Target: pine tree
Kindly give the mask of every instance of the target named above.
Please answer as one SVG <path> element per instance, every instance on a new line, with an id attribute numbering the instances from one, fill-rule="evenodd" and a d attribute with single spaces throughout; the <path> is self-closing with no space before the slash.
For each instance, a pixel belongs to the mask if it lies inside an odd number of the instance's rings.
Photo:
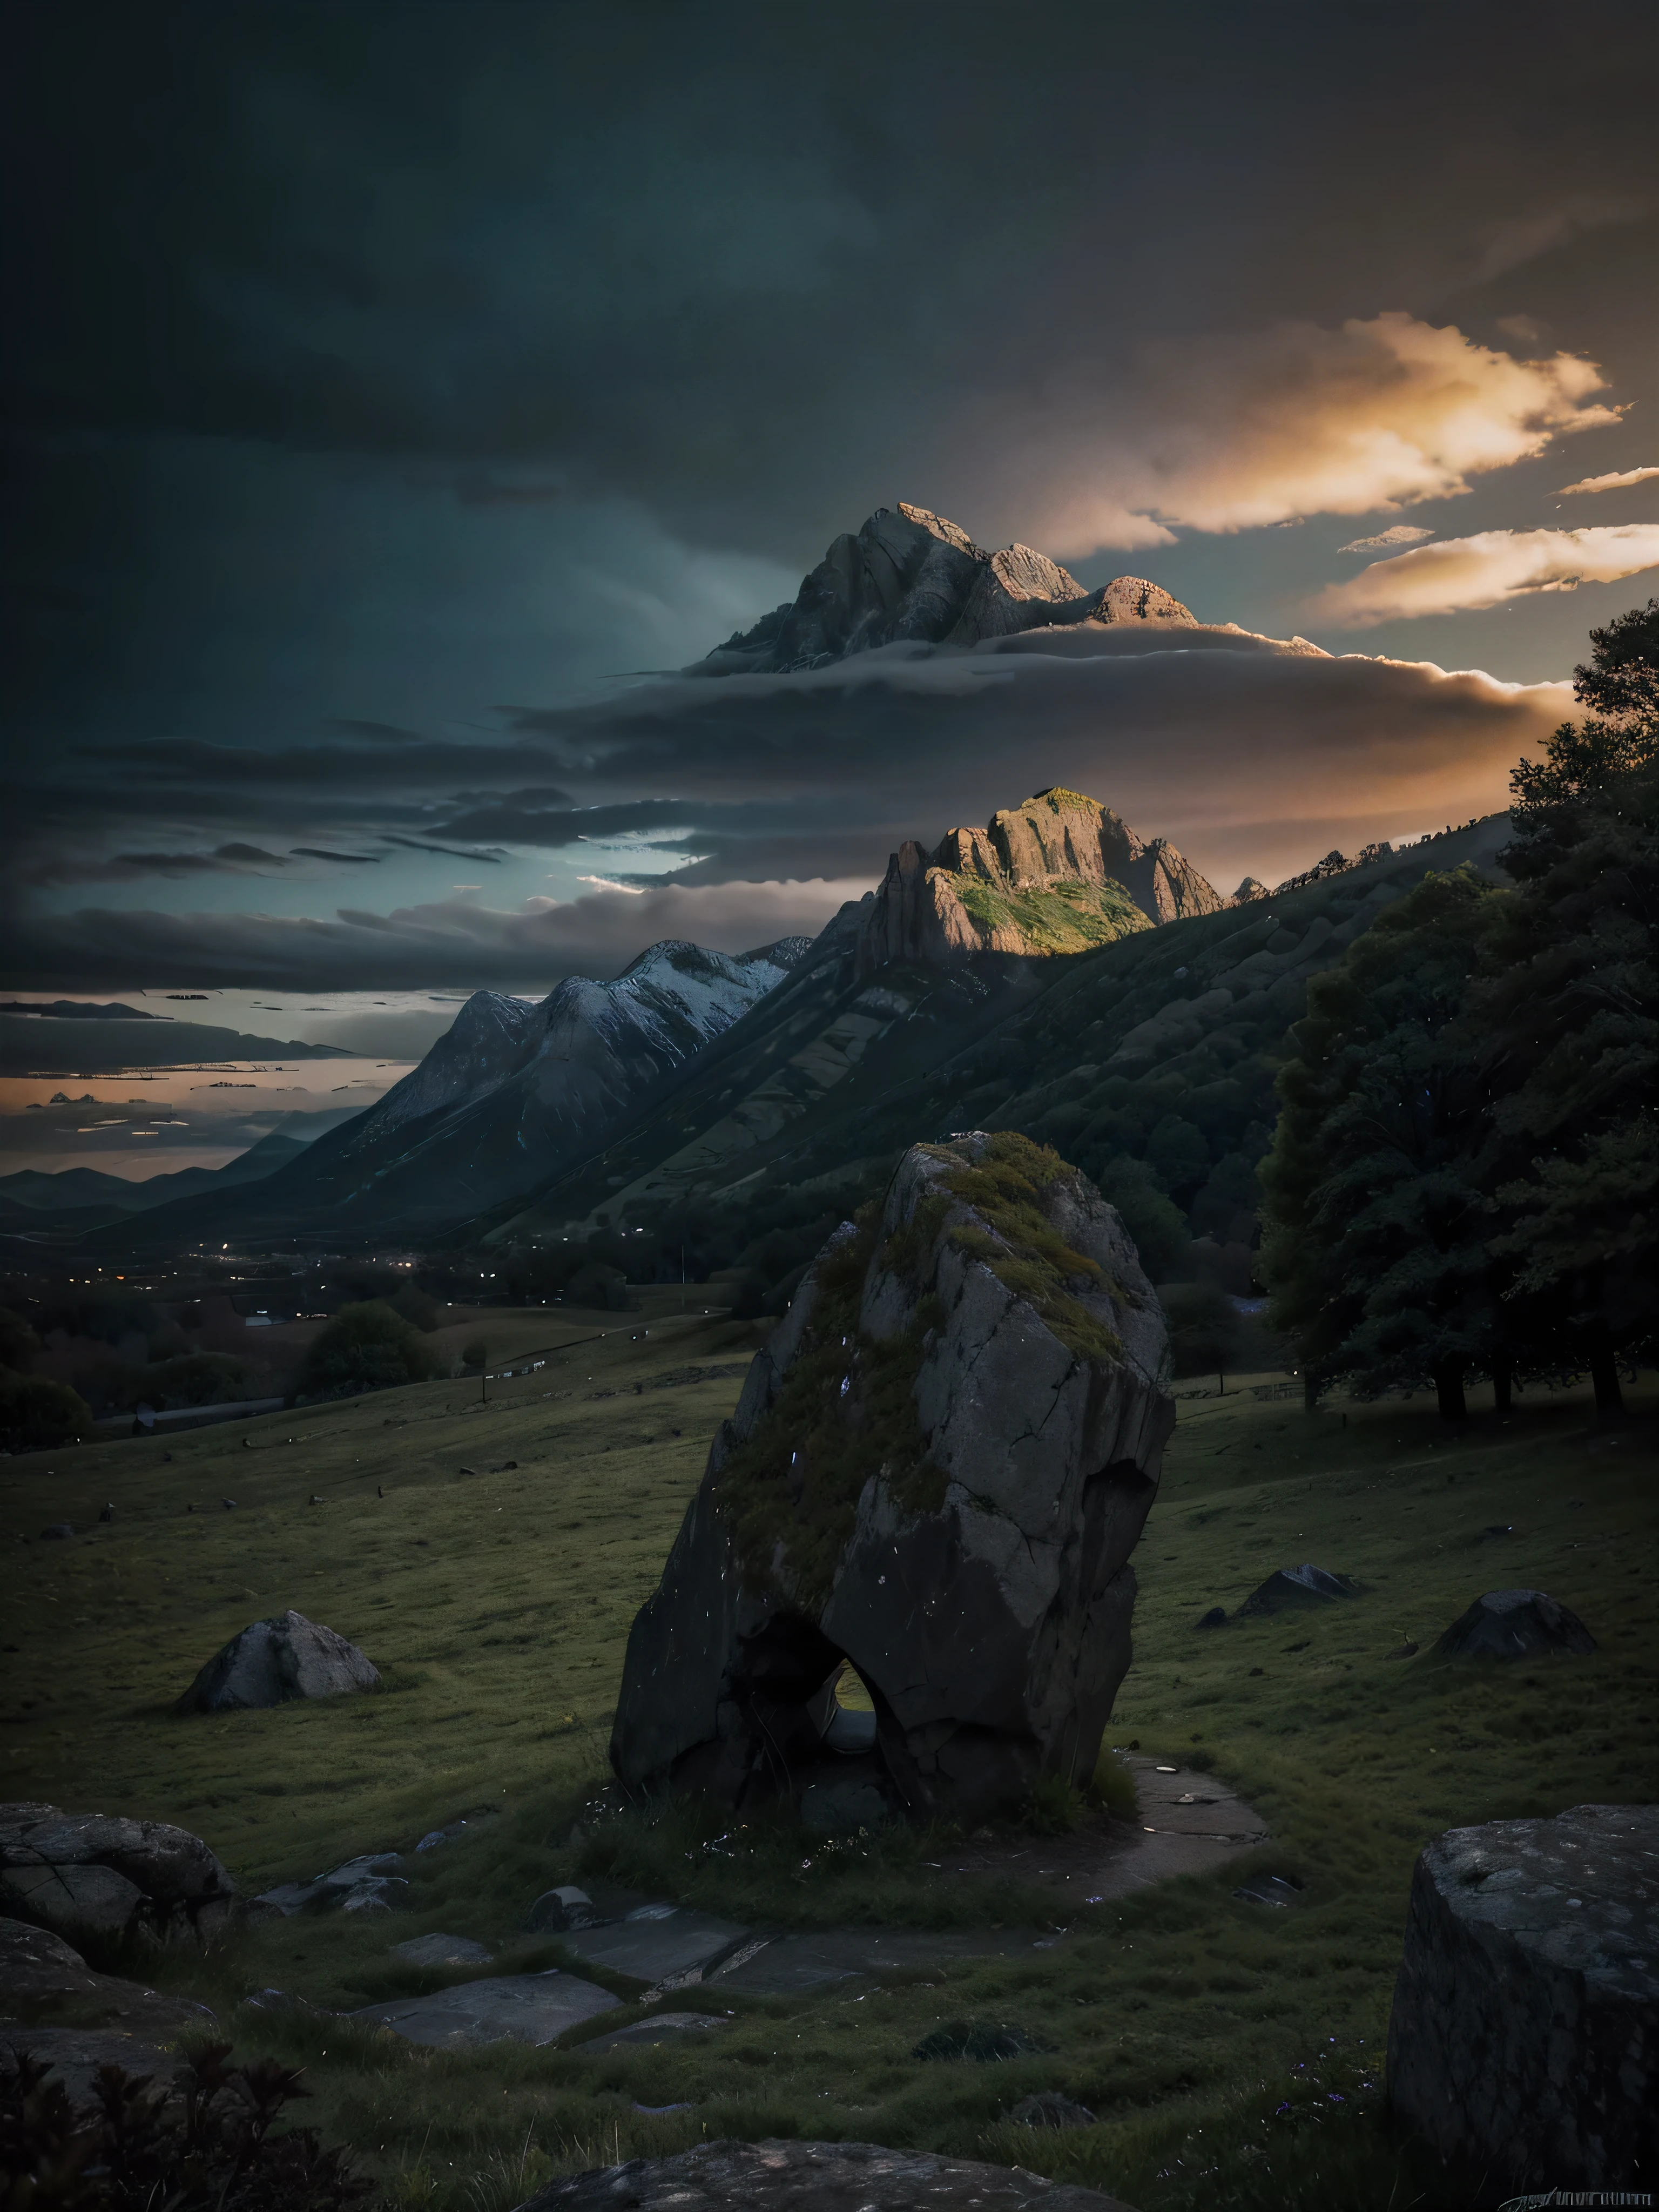
<path id="1" fill-rule="evenodd" d="M 1465 994 L 1509 897 L 1467 869 L 1427 878 L 1353 943 L 1340 965 L 1310 982 L 1308 1016 L 1291 1031 L 1295 1051 L 1279 1076 L 1281 1112 L 1273 1150 L 1260 1172 L 1267 1198 L 1263 1263 L 1273 1295 L 1273 1325 L 1294 1334 L 1304 1371 L 1315 1389 L 1344 1378 L 1363 1395 L 1433 1382 L 1443 1417 L 1461 1418 L 1469 1371 L 1508 1375 L 1515 1357 L 1514 1322 L 1492 1256 L 1489 1102 L 1486 1086 L 1458 1026 Z"/>
<path id="2" fill-rule="evenodd" d="M 1514 1295 L 1548 1296 L 1559 1316 L 1572 1364 L 1588 1364 L 1603 1414 L 1621 1409 L 1618 1358 L 1651 1356 L 1659 1305 L 1659 985 L 1653 948 L 1659 920 L 1659 599 L 1591 634 L 1593 660 L 1576 670 L 1575 696 L 1595 712 L 1556 730 L 1540 763 L 1523 761 L 1513 776 L 1515 840 L 1500 858 L 1521 889 L 1505 911 L 1495 975 L 1470 991 L 1470 1016 L 1493 1097 L 1494 1131 L 1521 1158 L 1496 1194 L 1514 1218 L 1495 1245 L 1518 1262 Z"/>

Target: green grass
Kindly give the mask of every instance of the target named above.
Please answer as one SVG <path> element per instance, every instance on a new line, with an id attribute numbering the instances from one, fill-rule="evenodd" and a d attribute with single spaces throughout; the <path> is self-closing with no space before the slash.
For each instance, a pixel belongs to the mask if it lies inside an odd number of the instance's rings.
<path id="1" fill-rule="evenodd" d="M 978 2154 L 1112 2189 L 1139 2207 L 1402 2207 L 1468 2201 L 1389 2133 L 1376 2087 L 1413 1860 L 1426 1838 L 1454 1824 L 1653 1796 L 1656 1638 L 1651 1605 L 1656 1392 L 1646 1381 L 1622 1432 L 1596 1431 L 1583 1395 L 1528 1395 L 1506 1426 L 1480 1409 L 1461 1436 L 1442 1428 L 1427 1399 L 1321 1412 L 1235 1397 L 1185 1401 L 1139 1550 L 1135 1662 L 1117 1701 L 1113 1741 L 1211 1764 L 1265 1814 L 1274 1834 L 1260 1863 L 1306 1884 L 1306 1905 L 1274 1913 L 1233 1899 L 1242 1863 L 1074 1915 L 1055 1948 L 905 1972 L 805 2001 L 720 1998 L 738 2017 L 707 2045 L 586 2058 L 565 2050 L 422 2053 L 353 2023 L 235 2009 L 267 1984 L 337 2007 L 464 1978 L 391 1961 L 390 1942 L 436 1927 L 501 1946 L 507 1966 L 555 1963 L 559 1949 L 516 1934 L 538 1891 L 587 1870 L 760 1921 L 916 1924 L 1052 1919 L 1047 1893 L 939 1886 L 930 1838 L 895 1832 L 839 1851 L 811 1848 L 784 1824 L 715 1825 L 679 1808 L 652 1819 L 591 1817 L 629 1621 L 656 1575 L 738 1378 L 663 1383 L 689 1368 L 742 1361 L 753 1334 L 720 1320 L 536 1315 L 527 1341 L 611 1330 L 468 1413 L 466 1385 L 434 1384 L 249 1424 L 185 1437 L 35 1455 L 0 1468 L 0 1524 L 11 1537 L 116 1503 L 118 1521 L 70 1544 L 9 1544 L 1 1747 L 9 1796 L 170 1818 L 204 1833 L 248 1886 L 311 1872 L 478 1807 L 501 1815 L 476 1838 L 417 1861 L 414 1909 L 392 1921 L 297 1920 L 253 1929 L 209 1960 L 172 1954 L 149 1970 L 216 2005 L 246 2055 L 265 2049 L 306 2066 L 313 2121 L 358 2146 L 399 2206 L 509 2207 L 548 2173 L 730 2134 L 840 2136 Z M 175 1719 L 168 1708 L 201 1662 L 246 1620 L 292 1605 L 354 1638 L 385 1670 L 386 1695 L 222 1718 Z M 1431 1641 L 1481 1589 L 1541 1585 L 1583 1614 L 1601 1645 L 1594 1656 L 1520 1668 L 1443 1666 Z M 1196 1631 L 1210 1604 L 1233 1608 L 1273 1567 L 1305 1559 L 1357 1577 L 1365 1594 L 1332 1609 Z M 909 2057 L 933 2027 L 964 2019 L 1012 2022 L 1054 2052 L 985 2067 Z M 1004 2116 L 1035 2088 L 1060 2088 L 1101 2115 L 1094 2130 L 1033 2135 Z M 459 1465 L 511 1458 L 517 1470 L 462 1479 Z M 695 2108 L 653 2119 L 634 2103 Z"/>
<path id="2" fill-rule="evenodd" d="M 1017 929 L 1033 951 L 1048 955 L 1080 952 L 1107 944 L 1153 926 L 1121 885 L 1109 880 L 1097 884 L 1063 880 L 1041 888 L 1010 890 L 994 885 L 974 875 L 950 874 L 950 885 L 973 921 L 983 929 Z"/>

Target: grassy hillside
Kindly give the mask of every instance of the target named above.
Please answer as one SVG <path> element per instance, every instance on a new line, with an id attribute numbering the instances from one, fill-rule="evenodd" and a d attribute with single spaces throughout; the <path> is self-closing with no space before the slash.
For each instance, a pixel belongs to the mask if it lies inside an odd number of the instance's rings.
<path id="1" fill-rule="evenodd" d="M 1425 1398 L 1322 1412 L 1245 1398 L 1186 1400 L 1139 1552 L 1136 1655 L 1113 1722 L 1115 1741 L 1214 1765 L 1265 1814 L 1275 1838 L 1259 1862 L 1304 1884 L 1306 1904 L 1281 1913 L 1234 1900 L 1240 1865 L 1091 1910 L 1043 1889 L 940 1885 L 938 1838 L 897 1835 L 830 1850 L 763 1821 L 716 1852 L 694 1819 L 575 1824 L 599 1787 L 628 1622 L 653 1581 L 754 1340 L 749 1328 L 677 1309 L 678 1291 L 640 1316 L 520 1316 L 526 1345 L 592 1335 L 472 1408 L 468 1385 L 439 1383 L 181 1437 L 35 1455 L 0 1468 L 9 1590 L 2 1710 L 8 1796 L 174 1819 L 205 1835 L 247 1886 L 306 1874 L 474 1811 L 500 1816 L 418 1863 L 412 1910 L 391 1918 L 295 1920 L 254 1929 L 207 1962 L 181 1954 L 147 1966 L 214 2002 L 240 2044 L 302 2062 L 319 2101 L 306 2115 L 360 2146 L 400 2205 L 507 2207 L 538 2174 L 725 2134 L 794 2133 L 952 2147 L 1113 2187 L 1142 2208 L 1442 2203 L 1385 2127 L 1376 2087 L 1412 1863 L 1424 1839 L 1451 1825 L 1596 1801 L 1651 1799 L 1658 1644 L 1650 1595 L 1656 1390 L 1644 1380 L 1625 1430 L 1597 1433 L 1581 1395 L 1528 1396 L 1507 1424 L 1484 1409 L 1449 1439 Z M 465 1978 L 390 1960 L 391 1942 L 434 1929 L 489 1942 L 507 1966 L 557 1963 L 558 1948 L 520 1935 L 527 1904 L 553 1881 L 611 1875 L 763 1924 L 1021 1924 L 1064 1939 L 1015 1958 L 951 1959 L 798 2001 L 720 1996 L 734 2022 L 707 2045 L 588 2057 L 569 2050 L 426 2053 L 342 2021 L 236 2009 L 247 1993 L 274 1984 L 331 2008 Z M 216 1647 L 249 1620 L 292 1605 L 359 1641 L 386 1674 L 385 1694 L 225 1717 L 178 1719 L 169 1706 Z M 1481 1589 L 1535 1583 L 1580 1611 L 1601 1644 L 1595 1656 L 1518 1669 L 1443 1667 L 1428 1645 Z M 1365 1594 L 1324 1612 L 1197 1631 L 1209 1605 L 1233 1607 L 1274 1567 L 1306 1559 L 1358 1577 Z M 914 2061 L 919 2038 L 955 2018 L 1013 2021 L 1053 2052 L 990 2067 Z M 1002 2117 L 1034 2088 L 1062 2088 L 1102 2116 L 1093 2130 L 1034 2136 Z M 66 1517 L 88 1534 L 43 1543 L 38 1530 Z"/>

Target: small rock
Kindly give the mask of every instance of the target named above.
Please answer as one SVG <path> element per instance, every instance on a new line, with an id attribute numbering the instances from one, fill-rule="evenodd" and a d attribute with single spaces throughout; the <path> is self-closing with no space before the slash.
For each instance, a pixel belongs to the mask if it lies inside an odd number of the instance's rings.
<path id="1" fill-rule="evenodd" d="M 362 1652 L 333 1631 L 292 1611 L 251 1625 L 227 1644 L 201 1671 L 173 1709 L 179 1713 L 268 1708 L 292 1699 L 317 1698 L 380 1687 L 380 1675 Z"/>
<path id="2" fill-rule="evenodd" d="M 1228 1617 L 1224 1609 L 1218 1605 L 1210 1608 L 1200 1620 L 1196 1626 L 1200 1629 L 1209 1629 L 1224 1625 Z"/>
<path id="3" fill-rule="evenodd" d="M 550 1934 L 594 1925 L 599 1919 L 587 1893 L 574 1886 L 568 1885 L 548 1890 L 537 1899 L 531 1908 L 526 1923 L 528 1932 Z"/>
<path id="4" fill-rule="evenodd" d="M 221 1504 L 224 1510 L 236 1510 L 237 1501 L 228 1498 L 222 1498 Z"/>
<path id="5" fill-rule="evenodd" d="M 614 2050 L 679 2042 L 690 2042 L 731 2025 L 729 2017 L 688 2012 L 659 2012 L 647 2019 L 587 2040 L 576 2046 L 584 2055 L 601 2055 Z"/>
<path id="6" fill-rule="evenodd" d="M 393 1954 L 416 1966 L 483 1964 L 489 1961 L 493 1954 L 483 1946 L 470 1939 L 434 1932 L 392 1945 Z"/>
<path id="7" fill-rule="evenodd" d="M 1286 1908 L 1304 1902 L 1303 1886 L 1289 1878 L 1276 1875 L 1253 1878 L 1232 1892 L 1234 1899 L 1273 1907 Z"/>
<path id="8" fill-rule="evenodd" d="M 1276 1571 L 1239 1606 L 1235 1619 L 1272 1614 L 1288 1609 L 1316 1606 L 1356 1595 L 1355 1585 L 1348 1577 L 1332 1573 L 1309 1562 L 1296 1567 Z"/>
<path id="9" fill-rule="evenodd" d="M 893 1807 L 873 1777 L 811 1784 L 803 1790 L 800 1802 L 801 1823 L 809 1833 L 819 1835 L 855 1834 L 861 1829 L 872 1828 L 892 1816 Z"/>
<path id="10" fill-rule="evenodd" d="M 1009 2116 L 1012 2123 L 1032 2128 L 1068 2129 L 1095 2125 L 1096 2115 L 1086 2106 L 1054 2091 L 1027 2096 L 1014 2106 Z"/>
<path id="11" fill-rule="evenodd" d="M 1413 1641 L 1407 1640 L 1387 1654 L 1387 1657 L 1391 1660 L 1407 1659 L 1417 1655 L 1419 1646 Z"/>
<path id="12" fill-rule="evenodd" d="M 40 1532 L 42 1540 L 64 1540 L 72 1538 L 75 1533 L 72 1524 L 64 1522 L 47 1527 Z"/>
<path id="13" fill-rule="evenodd" d="M 1435 1647 L 1437 1656 L 1515 1659 L 1563 1652 L 1584 1655 L 1599 1648 L 1587 1627 L 1575 1613 L 1541 1591 L 1517 1589 L 1488 1592 L 1480 1598 L 1443 1634 Z"/>

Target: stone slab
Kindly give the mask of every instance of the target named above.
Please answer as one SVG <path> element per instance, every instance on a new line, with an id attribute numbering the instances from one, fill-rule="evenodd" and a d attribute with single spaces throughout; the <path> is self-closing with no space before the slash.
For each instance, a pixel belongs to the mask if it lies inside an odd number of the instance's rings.
<path id="1" fill-rule="evenodd" d="M 731 2024 L 728 2016 L 689 2012 L 660 2012 L 634 2024 L 605 2033 L 574 2047 L 584 2054 L 600 2055 L 617 2050 L 694 2041 Z"/>
<path id="2" fill-rule="evenodd" d="M 766 2141 L 752 2144 L 719 2140 L 671 2157 L 637 2160 L 553 2182 L 518 2209 L 520 2212 L 617 2212 L 625 2206 L 644 2212 L 954 2212 L 954 2208 L 976 2207 L 990 2212 L 1132 2212 L 1121 2201 L 1082 2185 L 1055 2183 L 1032 2172 L 924 2152 L 897 2151 L 871 2144 Z"/>
<path id="3" fill-rule="evenodd" d="M 617 1922 L 570 1930 L 560 1939 L 566 1948 L 588 1964 L 653 1984 L 700 1969 L 706 1971 L 711 1963 L 749 1937 L 749 1929 L 687 1909 L 649 1903 L 635 1908 Z"/>
<path id="4" fill-rule="evenodd" d="M 1055 1947 L 1056 1937 L 1034 1937 L 1025 1931 L 924 1931 L 853 1929 L 782 1936 L 743 1947 L 727 1966 L 716 1967 L 703 1984 L 714 1996 L 729 1990 L 750 1996 L 796 1996 L 856 1979 L 880 1980 L 883 1974 L 945 1965 L 958 1960 L 1028 1954 Z"/>
<path id="5" fill-rule="evenodd" d="M 493 1954 L 483 1946 L 470 1939 L 436 1932 L 392 1945 L 392 1954 L 416 1966 L 470 1965 L 489 1963 Z"/>
<path id="6" fill-rule="evenodd" d="M 617 2000 L 609 1990 L 556 1969 L 541 1974 L 488 1978 L 465 1983 L 433 1996 L 380 2002 L 360 2008 L 350 2016 L 386 2027 L 405 2039 L 438 2049 L 467 2049 L 508 2039 L 538 2047 L 552 2042 L 568 2029 L 617 2006 Z"/>

